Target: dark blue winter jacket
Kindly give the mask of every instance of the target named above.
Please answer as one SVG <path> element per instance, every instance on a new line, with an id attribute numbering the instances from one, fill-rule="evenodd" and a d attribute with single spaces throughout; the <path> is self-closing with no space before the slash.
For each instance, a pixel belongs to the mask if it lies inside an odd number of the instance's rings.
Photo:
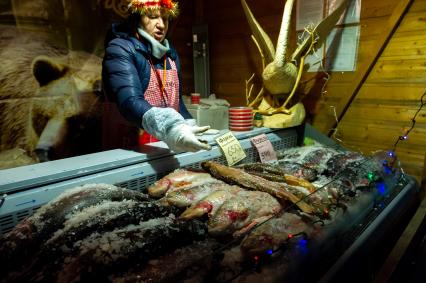
<path id="1" fill-rule="evenodd" d="M 129 121 L 135 124 L 136 126 L 141 127 L 143 114 L 154 106 L 145 101 L 144 94 L 149 84 L 151 71 L 148 57 L 150 57 L 156 69 L 164 69 L 164 61 L 151 56 L 151 45 L 147 42 L 138 40 L 135 36 L 131 34 L 130 29 L 124 24 L 114 24 L 105 39 L 105 53 L 102 65 L 102 77 L 103 87 L 108 99 L 117 103 L 120 113 Z M 192 118 L 182 101 L 181 86 L 181 70 L 179 58 L 174 48 L 170 47 L 167 56 L 176 62 L 179 78 L 179 93 L 180 97 L 179 112 L 186 119 Z M 170 64 L 167 59 L 167 69 L 171 68 Z"/>

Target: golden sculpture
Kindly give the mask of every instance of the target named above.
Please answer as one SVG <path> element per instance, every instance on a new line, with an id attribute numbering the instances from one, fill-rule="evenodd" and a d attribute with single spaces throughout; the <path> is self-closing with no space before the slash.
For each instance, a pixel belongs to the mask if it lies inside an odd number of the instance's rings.
<path id="1" fill-rule="evenodd" d="M 305 57 L 322 45 L 327 36 L 335 25 L 341 15 L 346 8 L 349 2 L 348 0 L 342 0 L 337 8 L 311 30 L 309 30 L 310 36 L 305 39 L 290 56 L 288 51 L 291 16 L 295 0 L 287 0 L 285 4 L 280 31 L 276 47 L 276 51 L 270 38 L 262 28 L 253 15 L 245 0 L 241 0 L 242 6 L 252 32 L 252 39 L 258 48 L 262 62 L 262 79 L 263 83 L 261 88 L 257 95 L 252 95 L 253 87 L 252 81 L 254 74 L 246 81 L 246 98 L 247 106 L 252 107 L 254 111 L 263 115 L 263 123 L 265 127 L 276 128 L 282 128 L 294 126 L 301 124 L 305 117 L 305 110 L 303 105 L 300 101 L 289 108 L 288 107 L 297 89 L 304 69 Z"/>

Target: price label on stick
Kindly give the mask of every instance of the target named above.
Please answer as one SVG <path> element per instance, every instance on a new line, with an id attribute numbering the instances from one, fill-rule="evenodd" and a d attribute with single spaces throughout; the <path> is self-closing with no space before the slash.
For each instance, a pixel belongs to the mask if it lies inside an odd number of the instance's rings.
<path id="1" fill-rule="evenodd" d="M 232 133 L 233 132 L 229 132 L 215 139 L 221 148 L 226 158 L 229 167 L 244 159 L 246 156 L 245 152 L 241 146 L 241 145 L 237 139 Z"/>
<path id="2" fill-rule="evenodd" d="M 259 154 L 260 159 L 262 163 L 277 161 L 277 157 L 271 142 L 270 142 L 268 138 L 265 134 L 262 134 L 257 136 L 250 139 L 253 144 L 256 148 Z"/>

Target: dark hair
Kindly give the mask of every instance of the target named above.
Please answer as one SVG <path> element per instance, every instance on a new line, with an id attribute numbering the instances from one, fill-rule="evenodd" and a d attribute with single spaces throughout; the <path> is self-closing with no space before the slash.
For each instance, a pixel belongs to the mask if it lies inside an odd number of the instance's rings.
<path id="1" fill-rule="evenodd" d="M 132 32 L 133 33 L 137 32 L 137 28 L 139 27 L 141 21 L 141 17 L 142 17 L 140 13 L 132 13 L 127 17 L 126 22 L 126 23 Z"/>

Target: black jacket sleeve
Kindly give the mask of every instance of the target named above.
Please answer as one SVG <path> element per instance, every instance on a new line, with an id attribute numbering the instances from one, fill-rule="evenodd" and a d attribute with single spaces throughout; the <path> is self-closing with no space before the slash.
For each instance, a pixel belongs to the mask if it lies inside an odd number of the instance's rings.
<path id="1" fill-rule="evenodd" d="M 103 63 L 102 76 L 105 92 L 110 99 L 116 102 L 121 113 L 125 118 L 135 124 L 136 126 L 141 127 L 142 115 L 152 107 L 144 98 L 142 86 L 138 72 L 135 66 L 135 49 L 128 41 L 118 38 L 109 42 L 105 51 Z"/>

